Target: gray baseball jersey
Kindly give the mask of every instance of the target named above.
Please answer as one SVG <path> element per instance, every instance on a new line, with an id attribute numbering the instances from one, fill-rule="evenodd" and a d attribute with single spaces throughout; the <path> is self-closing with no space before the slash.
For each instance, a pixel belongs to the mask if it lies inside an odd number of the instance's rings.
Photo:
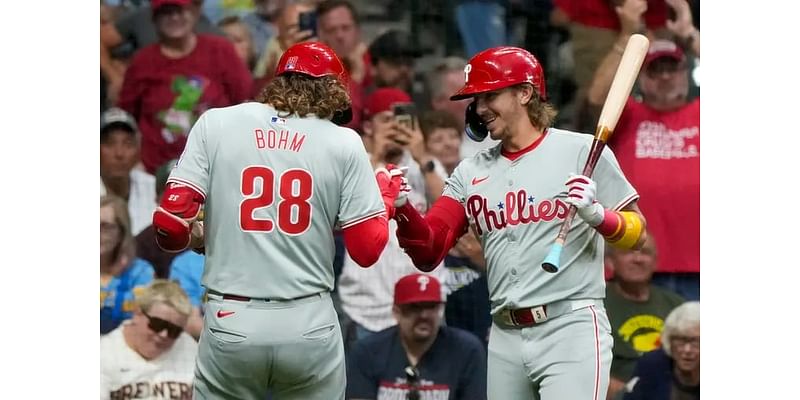
<path id="1" fill-rule="evenodd" d="M 191 129 L 185 149 L 168 181 L 189 185 L 206 195 L 204 210 L 206 260 L 202 283 L 206 288 L 220 292 L 258 298 L 290 299 L 333 289 L 334 279 L 332 266 L 334 254 L 333 227 L 337 224 L 344 228 L 386 212 L 363 142 L 355 131 L 318 118 L 280 117 L 275 109 L 260 103 L 251 102 L 230 107 L 207 110 Z"/>
<path id="2" fill-rule="evenodd" d="M 556 237 L 569 207 L 564 200 L 567 195 L 565 183 L 569 174 L 582 172 L 593 139 L 591 135 L 550 128 L 536 148 L 512 161 L 501 154 L 501 146 L 482 151 L 472 158 L 462 161 L 446 183 L 444 194 L 463 203 L 470 225 L 480 237 L 487 263 L 489 291 L 493 314 L 504 308 L 532 307 L 566 299 L 604 298 L 603 260 L 604 238 L 578 216 L 573 221 L 563 253 L 561 270 L 555 274 L 545 272 L 540 267 Z M 626 179 L 610 149 L 605 148 L 592 176 L 597 185 L 597 201 L 607 208 L 619 209 L 638 198 L 638 194 Z"/>

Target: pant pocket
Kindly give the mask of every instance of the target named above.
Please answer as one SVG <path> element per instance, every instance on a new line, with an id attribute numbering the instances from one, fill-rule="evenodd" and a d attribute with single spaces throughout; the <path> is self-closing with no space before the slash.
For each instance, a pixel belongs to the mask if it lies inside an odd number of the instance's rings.
<path id="1" fill-rule="evenodd" d="M 337 328 L 336 324 L 333 323 L 313 328 L 303 333 L 302 337 L 307 340 L 318 340 L 326 338 L 331 336 Z"/>
<path id="2" fill-rule="evenodd" d="M 208 331 L 209 335 L 220 341 L 231 344 L 239 343 L 243 342 L 247 339 L 246 335 L 241 333 L 218 327 L 212 327 L 208 327 Z"/>

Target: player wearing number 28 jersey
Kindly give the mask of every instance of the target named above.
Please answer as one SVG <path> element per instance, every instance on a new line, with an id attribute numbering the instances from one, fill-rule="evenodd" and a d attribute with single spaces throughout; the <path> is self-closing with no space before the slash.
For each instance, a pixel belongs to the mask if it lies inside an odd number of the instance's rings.
<path id="1" fill-rule="evenodd" d="M 259 101 L 205 111 L 191 130 L 185 149 L 168 181 L 169 185 L 154 216 L 158 245 L 168 251 L 181 251 L 188 247 L 204 248 L 206 260 L 202 283 L 209 293 L 195 374 L 194 399 L 265 399 L 268 389 L 276 399 L 344 399 L 345 377 L 343 344 L 335 310 L 328 294 L 333 289 L 334 225 L 342 227 L 347 250 L 361 266 L 368 267 L 376 261 L 388 239 L 387 217 L 394 213 L 393 201 L 402 185 L 402 176 L 391 176 L 387 171 L 374 173 L 358 133 L 336 124 L 346 122 L 350 113 L 346 71 L 332 50 L 318 42 L 294 45 L 283 54 L 273 79 L 262 92 Z M 202 204 L 204 213 L 203 222 L 196 221 Z"/>

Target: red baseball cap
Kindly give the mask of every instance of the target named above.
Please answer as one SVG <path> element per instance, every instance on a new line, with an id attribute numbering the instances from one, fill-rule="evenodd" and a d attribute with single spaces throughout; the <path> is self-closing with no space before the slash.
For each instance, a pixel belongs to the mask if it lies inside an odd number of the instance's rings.
<path id="1" fill-rule="evenodd" d="M 364 118 L 367 119 L 378 113 L 385 111 L 391 111 L 393 106 L 396 104 L 412 103 L 411 97 L 403 90 L 395 88 L 381 88 L 372 92 L 364 101 Z"/>
<path id="2" fill-rule="evenodd" d="M 644 67 L 648 66 L 653 61 L 659 58 L 666 57 L 672 58 L 677 60 L 680 62 L 684 61 L 685 55 L 682 49 L 672 41 L 661 39 L 663 40 L 655 40 L 651 42 L 647 53 L 643 62 Z"/>
<path id="3" fill-rule="evenodd" d="M 443 302 L 440 280 L 431 275 L 417 273 L 402 277 L 395 285 L 394 300 L 394 304 L 399 305 L 414 303 L 430 302 L 439 303 Z"/>
<path id="4" fill-rule="evenodd" d="M 192 0 L 150 0 L 151 9 L 154 13 L 156 11 L 160 8 L 166 5 L 176 5 L 180 6 L 185 7 L 190 5 Z"/>

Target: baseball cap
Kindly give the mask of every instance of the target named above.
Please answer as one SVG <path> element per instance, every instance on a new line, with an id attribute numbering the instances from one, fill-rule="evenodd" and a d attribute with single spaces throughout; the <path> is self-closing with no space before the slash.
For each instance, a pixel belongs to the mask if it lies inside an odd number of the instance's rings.
<path id="1" fill-rule="evenodd" d="M 134 134 L 138 133 L 138 128 L 134 118 L 128 113 L 122 109 L 117 107 L 113 107 L 108 109 L 101 114 L 100 125 L 101 136 L 113 127 L 119 127 L 125 129 Z"/>
<path id="2" fill-rule="evenodd" d="M 183 7 L 189 6 L 192 0 L 151 0 L 150 3 L 152 12 L 156 12 L 160 8 L 167 5 L 175 5 Z"/>
<path id="3" fill-rule="evenodd" d="M 396 282 L 394 294 L 394 305 L 401 305 L 413 303 L 430 302 L 442 303 L 443 301 L 440 282 L 437 278 L 431 275 L 418 273 L 405 276 Z"/>
<path id="4" fill-rule="evenodd" d="M 395 104 L 413 103 L 409 94 L 398 88 L 386 88 L 379 88 L 374 91 L 365 99 L 363 111 L 364 119 L 370 118 L 374 115 L 384 111 L 390 111 Z"/>
<path id="5" fill-rule="evenodd" d="M 377 37 L 369 46 L 369 53 L 373 63 L 380 59 L 401 62 L 409 62 L 416 58 L 420 57 L 422 53 L 418 47 L 414 45 L 410 34 L 399 30 L 390 30 Z"/>
<path id="6" fill-rule="evenodd" d="M 663 57 L 667 57 L 682 61 L 685 59 L 685 55 L 682 49 L 672 41 L 660 39 L 661 40 L 654 40 L 650 45 L 647 53 L 643 62 L 643 66 L 646 67 L 653 61 Z"/>

